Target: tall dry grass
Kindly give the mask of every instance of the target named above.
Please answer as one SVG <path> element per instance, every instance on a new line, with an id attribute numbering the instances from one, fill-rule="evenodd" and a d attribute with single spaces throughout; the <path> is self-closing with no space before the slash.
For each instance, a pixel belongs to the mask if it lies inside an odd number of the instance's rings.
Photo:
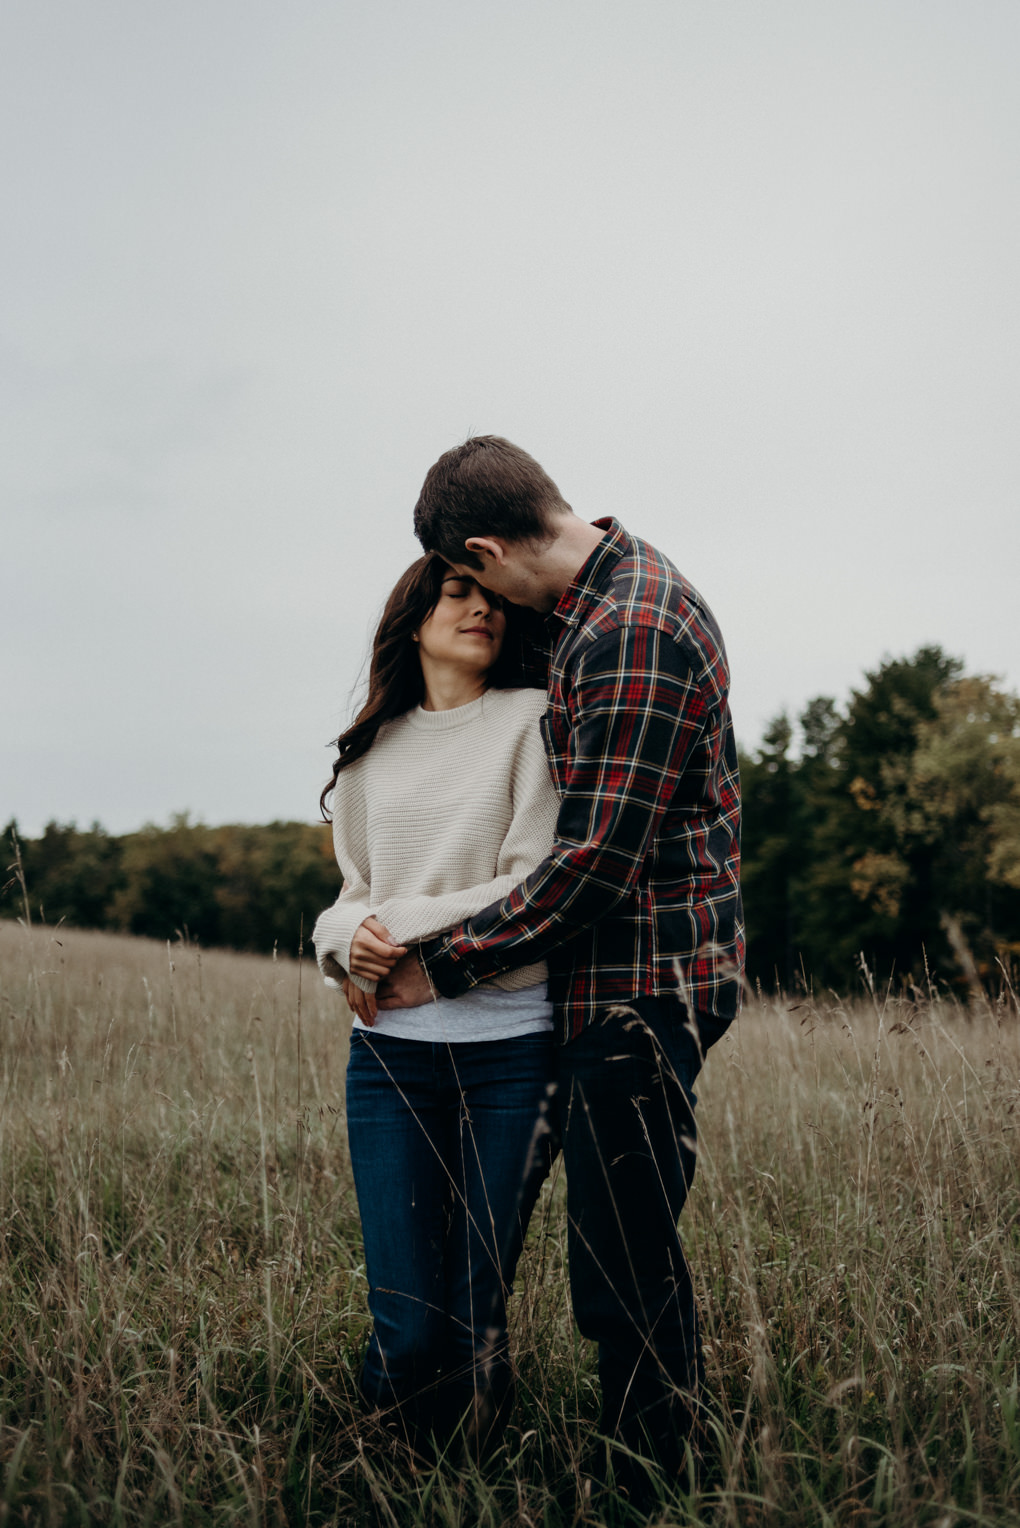
<path id="1" fill-rule="evenodd" d="M 0 923 L 0 1521 L 12 1523 L 385 1523 L 557 1525 L 599 1520 L 584 1494 L 583 1460 L 598 1411 L 592 1354 L 572 1329 L 564 1270 L 562 1184 L 555 1175 L 538 1209 L 518 1282 L 513 1324 L 521 1397 L 503 1452 L 484 1472 L 447 1465 L 415 1475 L 372 1445 L 358 1412 L 354 1382 L 366 1331 L 364 1272 L 341 1114 L 347 1021 L 310 965 Z M 684 1226 L 702 1296 L 715 1445 L 707 1479 L 693 1499 L 663 1487 L 659 1521 L 716 1524 L 1020 1524 L 1020 1141 L 1020 1019 L 1012 994 L 969 1015 L 933 992 L 905 1000 L 756 1004 L 712 1054 L 700 1084 L 701 1165 Z"/>

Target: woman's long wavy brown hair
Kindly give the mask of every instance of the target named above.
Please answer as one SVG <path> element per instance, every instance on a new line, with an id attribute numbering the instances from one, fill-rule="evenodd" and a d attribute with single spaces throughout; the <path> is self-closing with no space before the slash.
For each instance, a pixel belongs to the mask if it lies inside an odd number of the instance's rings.
<path id="1" fill-rule="evenodd" d="M 381 726 L 422 703 L 426 692 L 414 635 L 438 603 L 444 578 L 451 571 L 448 563 L 435 553 L 428 553 L 414 562 L 398 580 L 387 601 L 373 641 L 367 699 L 353 722 L 335 741 L 338 754 L 332 776 L 319 797 L 323 818 L 331 820 L 326 803 L 340 772 L 363 756 L 370 748 Z M 508 604 L 505 608 L 507 626 L 501 653 L 487 676 L 488 688 L 546 687 L 545 663 L 540 620 L 534 613 Z"/>

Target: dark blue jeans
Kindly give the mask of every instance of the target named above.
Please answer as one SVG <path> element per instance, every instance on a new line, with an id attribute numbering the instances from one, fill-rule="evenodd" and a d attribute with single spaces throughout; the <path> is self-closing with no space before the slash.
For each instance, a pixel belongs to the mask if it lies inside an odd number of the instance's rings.
<path id="1" fill-rule="evenodd" d="M 553 1154 L 549 1115 L 554 1045 L 551 1034 L 451 1045 L 353 1031 L 347 1078 L 347 1109 L 350 1152 L 362 1224 L 373 1328 L 362 1373 L 362 1392 L 368 1406 L 389 1412 L 414 1447 L 422 1446 L 431 1434 L 442 1440 L 463 1419 L 476 1447 L 505 1420 L 511 1389 L 506 1305 L 530 1216 Z"/>
<path id="2" fill-rule="evenodd" d="M 673 1477 L 682 1471 L 685 1441 L 694 1429 L 702 1371 L 700 1336 L 693 1284 L 676 1225 L 696 1169 L 695 1082 L 701 1063 L 699 1045 L 686 1029 L 686 1010 L 677 1000 L 641 998 L 628 1005 L 628 1011 L 607 1010 L 575 1040 L 562 1047 L 558 1055 L 560 1123 L 568 1188 L 568 1241 L 572 1298 L 581 1333 L 598 1342 L 603 1432 L 643 1458 L 652 1457 Z M 631 1470 L 623 1453 L 616 1463 L 617 1482 Z"/>

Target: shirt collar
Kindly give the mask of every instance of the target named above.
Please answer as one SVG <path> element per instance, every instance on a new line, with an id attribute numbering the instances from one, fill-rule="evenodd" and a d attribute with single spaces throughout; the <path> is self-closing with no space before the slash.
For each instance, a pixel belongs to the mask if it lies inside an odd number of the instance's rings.
<path id="1" fill-rule="evenodd" d="M 604 530 L 606 534 L 593 550 L 561 597 L 548 619 L 574 625 L 580 620 L 588 604 L 602 594 L 608 586 L 615 566 L 627 548 L 630 539 L 623 527 L 615 518 L 607 517 L 593 521 L 595 527 Z"/>

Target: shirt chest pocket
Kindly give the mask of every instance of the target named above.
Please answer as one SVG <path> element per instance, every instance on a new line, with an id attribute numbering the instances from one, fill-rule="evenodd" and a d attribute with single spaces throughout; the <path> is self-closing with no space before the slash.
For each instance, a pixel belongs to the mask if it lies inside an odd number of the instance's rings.
<path id="1" fill-rule="evenodd" d="M 569 750 L 570 721 L 566 709 L 551 703 L 540 719 L 540 725 L 546 752 L 558 794 L 562 796 L 566 787 L 566 766 Z"/>

